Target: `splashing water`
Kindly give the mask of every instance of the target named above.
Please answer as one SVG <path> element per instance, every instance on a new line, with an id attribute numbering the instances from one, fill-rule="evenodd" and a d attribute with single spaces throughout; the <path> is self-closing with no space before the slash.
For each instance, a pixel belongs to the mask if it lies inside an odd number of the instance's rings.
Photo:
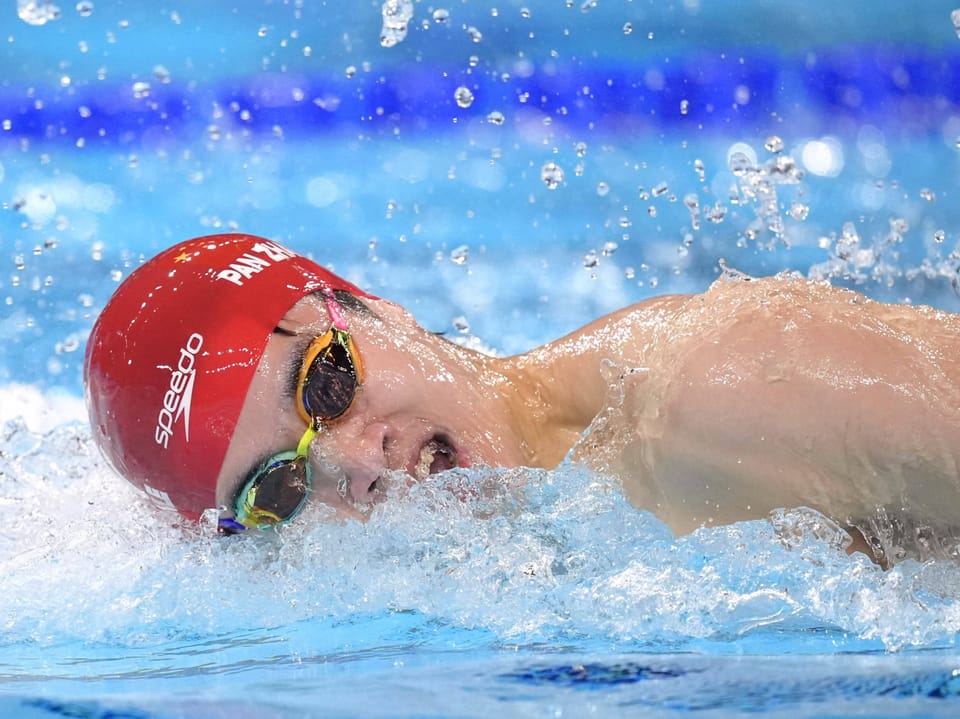
<path id="1" fill-rule="evenodd" d="M 336 622 L 371 613 L 415 612 L 432 623 L 491 633 L 499 641 L 554 641 L 591 637 L 646 646 L 666 642 L 673 646 L 738 639 L 764 632 L 827 632 L 833 639 L 897 647 L 951 642 L 960 627 L 960 605 L 953 596 L 960 570 L 954 563 L 906 561 L 887 573 L 860 556 L 849 558 L 840 550 L 843 532 L 810 509 L 775 513 L 770 520 L 702 530 L 677 539 L 651 514 L 631 508 L 615 485 L 567 464 L 554 471 L 480 468 L 450 471 L 409 489 L 400 477 L 366 523 L 329 523 L 324 507 L 308 507 L 302 519 L 278 532 L 221 538 L 161 512 L 110 472 L 97 455 L 87 427 L 81 424 L 58 425 L 43 435 L 12 419 L 2 427 L 3 447 L 17 450 L 0 458 L 2 561 L 7 590 L 0 597 L 8 642 L 48 643 L 69 640 L 111 642 L 130 647 L 316 621 Z"/>

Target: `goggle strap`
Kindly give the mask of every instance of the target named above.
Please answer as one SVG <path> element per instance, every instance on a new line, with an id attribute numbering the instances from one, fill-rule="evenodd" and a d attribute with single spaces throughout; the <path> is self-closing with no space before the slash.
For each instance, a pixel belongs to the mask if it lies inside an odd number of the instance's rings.
<path id="1" fill-rule="evenodd" d="M 334 328 L 341 331 L 347 331 L 347 325 L 344 313 L 332 290 L 326 287 L 323 291 L 326 307 Z"/>
<path id="2" fill-rule="evenodd" d="M 310 444 L 317 435 L 318 431 L 318 428 L 315 423 L 311 423 L 311 424 L 299 441 L 296 452 L 296 456 L 305 458 L 308 456 Z"/>

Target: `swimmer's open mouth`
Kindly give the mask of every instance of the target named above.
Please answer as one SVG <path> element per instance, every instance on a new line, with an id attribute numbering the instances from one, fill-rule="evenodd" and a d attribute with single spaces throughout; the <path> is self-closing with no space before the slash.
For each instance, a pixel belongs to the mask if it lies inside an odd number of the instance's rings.
<path id="1" fill-rule="evenodd" d="M 444 435 L 434 435 L 420 450 L 418 460 L 413 473 L 414 477 L 421 480 L 432 474 L 438 473 L 458 466 L 457 452 Z"/>

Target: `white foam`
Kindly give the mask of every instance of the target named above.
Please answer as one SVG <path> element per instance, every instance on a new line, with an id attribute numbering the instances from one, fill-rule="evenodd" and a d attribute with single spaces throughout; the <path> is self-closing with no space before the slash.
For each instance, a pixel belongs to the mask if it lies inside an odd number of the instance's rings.
<path id="1" fill-rule="evenodd" d="M 83 422 L 88 419 L 83 399 L 61 390 L 43 392 L 34 385 L 20 384 L 15 383 L 0 387 L 0 425 L 20 418 L 32 432 L 43 434 L 58 426 L 75 422 Z"/>
<path id="2" fill-rule="evenodd" d="M 960 565 L 944 561 L 904 562 L 887 573 L 861 556 L 848 558 L 835 546 L 828 521 L 809 514 L 703 530 L 677 539 L 653 515 L 631 508 L 616 487 L 569 465 L 555 470 L 456 469 L 409 488 L 400 480 L 366 523 L 333 524 L 322 507 L 310 506 L 297 521 L 279 531 L 219 538 L 160 510 L 109 470 L 93 444 L 79 398 L 8 385 L 1 390 L 4 423 L 0 427 L 0 571 L 6 580 L 0 603 L 7 641 L 49 644 L 75 640 L 138 646 L 273 627 L 316 626 L 412 611 L 432 625 L 481 630 L 499 641 L 565 641 L 570 637 L 674 647 L 705 641 L 736 641 L 773 628 L 781 643 L 826 631 L 849 648 L 936 646 L 951 643 L 960 631 L 960 604 L 953 589 L 960 584 Z M 801 527 L 783 537 L 777 527 Z"/>

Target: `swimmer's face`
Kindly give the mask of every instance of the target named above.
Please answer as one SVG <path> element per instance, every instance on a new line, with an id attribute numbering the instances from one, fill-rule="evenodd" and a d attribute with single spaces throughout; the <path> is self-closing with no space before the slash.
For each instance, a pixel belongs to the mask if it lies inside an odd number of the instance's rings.
<path id="1" fill-rule="evenodd" d="M 340 517 L 360 516 L 364 507 L 381 496 L 378 482 L 387 470 L 396 470 L 416 479 L 453 467 L 474 464 L 515 464 L 518 458 L 498 431 L 498 418 L 479 408 L 477 399 L 485 395 L 475 362 L 466 360 L 462 350 L 420 328 L 405 310 L 385 300 L 364 300 L 370 311 L 345 308 L 347 326 L 363 366 L 363 381 L 349 409 L 338 419 L 324 423 L 310 447 L 311 499 L 334 507 Z M 232 512 L 238 492 L 256 469 L 274 454 L 295 449 L 307 426 L 298 413 L 294 389 L 307 344 L 330 328 L 331 321 L 323 298 L 307 296 L 288 311 L 269 340 L 248 394 L 218 480 L 217 501 Z"/>

